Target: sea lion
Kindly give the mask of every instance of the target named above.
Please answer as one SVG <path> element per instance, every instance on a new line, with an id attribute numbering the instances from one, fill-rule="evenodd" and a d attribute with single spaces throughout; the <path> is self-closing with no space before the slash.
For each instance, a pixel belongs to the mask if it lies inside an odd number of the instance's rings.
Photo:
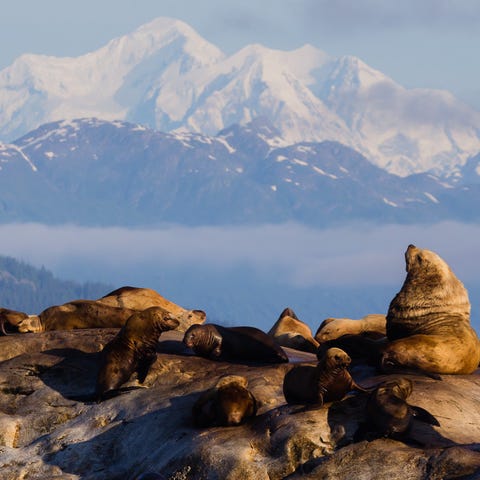
<path id="1" fill-rule="evenodd" d="M 407 249 L 405 255 L 407 276 L 401 289 L 391 302 L 388 310 L 386 328 L 389 342 L 383 347 L 381 355 L 381 367 L 385 372 L 397 369 L 417 370 L 437 374 L 470 374 L 478 367 L 480 360 L 480 342 L 470 323 L 470 304 L 467 291 L 462 283 L 454 274 L 446 262 L 434 252 L 411 245 Z"/>
<path id="2" fill-rule="evenodd" d="M 313 338 L 312 333 L 308 325 L 300 321 L 291 308 L 285 308 L 280 315 L 278 319 L 271 329 L 269 330 L 268 335 L 275 339 L 279 345 L 308 352 L 315 353 L 319 345 L 317 341 Z"/>
<path id="3" fill-rule="evenodd" d="M 139 383 L 143 383 L 150 367 L 156 358 L 156 348 L 158 339 L 162 332 L 174 329 L 180 324 L 171 314 L 160 307 L 151 307 L 145 310 L 132 314 L 115 338 L 105 345 L 101 353 L 100 367 L 97 375 L 95 395 L 98 402 L 120 388 L 122 384 L 129 380 L 131 375 L 136 372 Z"/>
<path id="4" fill-rule="evenodd" d="M 204 325 L 192 325 L 185 333 L 183 340 L 184 344 L 193 350 L 198 355 L 211 359 L 240 360 L 269 363 L 279 363 L 288 362 L 288 357 L 281 347 L 276 343 L 274 339 L 258 328 L 245 326 L 237 327 L 225 327 L 215 324 L 206 324 Z"/>
<path id="5" fill-rule="evenodd" d="M 347 369 L 351 362 L 350 358 L 343 350 L 336 348 L 330 348 L 321 359 L 316 366 L 304 365 L 297 365 L 287 372 L 284 378 L 283 385 L 283 393 L 288 404 L 315 404 L 321 407 L 325 402 L 329 402 L 341 400 L 349 391 L 354 390 L 364 392 L 369 391 L 356 384 Z"/>
<path id="6" fill-rule="evenodd" d="M 204 322 L 206 317 L 205 312 L 198 310 L 187 310 L 167 300 L 156 292 L 150 289 L 131 287 L 122 287 L 97 300 L 74 300 L 61 305 L 53 306 L 44 310 L 38 315 L 30 315 L 23 314 L 23 318 L 14 319 L 9 317 L 4 320 L 0 319 L 0 331 L 17 331 L 21 333 L 50 331 L 55 330 L 67 330 L 83 328 L 121 328 L 130 316 L 137 311 L 142 311 L 153 306 L 160 307 L 169 312 L 179 320 L 179 331 L 185 331 L 191 324 Z"/>
<path id="7" fill-rule="evenodd" d="M 153 306 L 158 306 L 163 308 L 173 314 L 180 322 L 177 330 L 181 331 L 185 331 L 193 324 L 200 324 L 205 322 L 206 318 L 206 313 L 202 310 L 188 310 L 172 302 L 161 295 L 153 289 L 124 286 L 109 293 L 96 301 L 103 304 L 117 307 L 131 309 L 140 311 Z"/>
<path id="8" fill-rule="evenodd" d="M 409 405 L 407 399 L 413 391 L 413 385 L 412 381 L 406 378 L 397 378 L 383 383 L 375 388 L 369 395 L 366 406 L 367 418 L 367 422 L 366 427 L 367 431 L 372 430 L 382 436 L 398 439 L 405 438 L 409 433 L 414 418 L 423 422 L 439 426 L 439 421 L 427 411 L 420 407 Z"/>
<path id="9" fill-rule="evenodd" d="M 385 315 L 379 314 L 370 314 L 356 320 L 345 318 L 328 318 L 323 321 L 317 330 L 315 336 L 315 340 L 321 344 L 325 342 L 331 341 L 345 335 L 360 335 L 367 338 L 376 339 L 381 338 L 386 336 L 386 319 Z"/>
<path id="10" fill-rule="evenodd" d="M 206 391 L 197 399 L 192 408 L 192 412 L 194 424 L 198 427 L 225 426 L 236 426 L 244 423 L 247 419 L 255 416 L 257 411 L 257 401 L 251 392 L 247 389 L 248 381 L 244 376 L 229 375 L 221 378 L 214 387 Z"/>
<path id="11" fill-rule="evenodd" d="M 321 359 L 327 350 L 335 347 L 345 351 L 351 358 L 355 362 L 364 362 L 369 365 L 374 367 L 378 367 L 381 357 L 382 346 L 385 345 L 387 341 L 386 337 L 381 339 L 375 340 L 367 336 L 351 334 L 346 334 L 335 339 L 327 341 L 321 343 L 316 353 L 318 359 Z"/>
<path id="12" fill-rule="evenodd" d="M 0 308 L 0 332 L 4 335 L 8 335 L 17 331 L 19 325 L 29 317 L 26 313 L 18 311 L 8 309 L 4 308 Z"/>

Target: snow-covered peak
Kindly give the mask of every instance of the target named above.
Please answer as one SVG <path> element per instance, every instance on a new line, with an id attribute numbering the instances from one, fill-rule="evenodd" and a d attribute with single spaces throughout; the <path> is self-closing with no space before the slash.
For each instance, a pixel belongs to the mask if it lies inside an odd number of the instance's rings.
<path id="1" fill-rule="evenodd" d="M 164 48 L 174 46 L 177 53 L 186 54 L 193 58 L 198 65 L 208 65 L 219 61 L 225 57 L 221 50 L 198 35 L 194 29 L 182 21 L 165 17 L 161 17 L 141 26 L 131 33 L 117 38 L 109 42 L 106 46 L 94 53 L 99 56 L 106 55 L 114 55 L 115 59 L 119 60 L 127 65 L 133 66 Z"/>
<path id="2" fill-rule="evenodd" d="M 10 66 L 0 72 L 0 138 L 11 141 L 44 123 L 66 119 L 93 117 L 109 120 L 125 120 L 169 132 L 190 132 L 213 135 L 234 124 L 246 124 L 262 116 L 274 125 L 285 142 L 336 140 L 359 151 L 377 165 L 399 175 L 430 170 L 437 174 L 461 167 L 467 158 L 480 152 L 480 114 L 457 100 L 447 92 L 422 89 L 406 89 L 387 76 L 353 56 L 333 58 L 309 44 L 291 51 L 275 50 L 258 44 L 248 45 L 232 55 L 226 56 L 182 21 L 160 17 L 123 36 L 113 39 L 100 49 L 75 58 L 60 58 L 41 55 L 22 55 Z"/>

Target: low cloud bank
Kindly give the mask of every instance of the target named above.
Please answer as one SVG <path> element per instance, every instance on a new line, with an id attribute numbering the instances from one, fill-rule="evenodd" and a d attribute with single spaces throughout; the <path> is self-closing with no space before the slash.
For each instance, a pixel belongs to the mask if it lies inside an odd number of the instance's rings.
<path id="1" fill-rule="evenodd" d="M 480 226 L 447 222 L 429 226 L 374 226 L 362 225 L 324 230 L 319 230 L 296 224 L 230 227 L 194 227 L 172 226 L 151 230 L 116 228 L 89 228 L 73 226 L 48 226 L 37 224 L 13 224 L 0 226 L 0 254 L 12 256 L 38 266 L 43 265 L 59 276 L 81 281 L 100 280 L 118 284 L 128 280 L 128 270 L 143 268 L 151 271 L 177 267 L 184 269 L 190 266 L 224 273 L 237 268 L 251 268 L 260 275 L 275 276 L 288 284 L 300 287 L 320 286 L 389 285 L 401 285 L 405 277 L 404 252 L 410 243 L 433 250 L 443 257 L 463 282 L 477 282 L 480 260 L 478 252 Z"/>

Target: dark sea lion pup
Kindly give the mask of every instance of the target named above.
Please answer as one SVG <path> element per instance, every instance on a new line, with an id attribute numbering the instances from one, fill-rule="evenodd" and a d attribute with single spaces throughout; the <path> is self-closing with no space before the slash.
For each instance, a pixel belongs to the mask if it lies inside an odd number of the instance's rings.
<path id="1" fill-rule="evenodd" d="M 160 307 L 151 307 L 143 311 L 135 313 L 130 317 L 117 335 L 106 345 L 101 353 L 101 359 L 96 384 L 95 399 L 99 401 L 111 396 L 136 372 L 139 383 L 143 383 L 150 367 L 156 358 L 156 348 L 158 339 L 162 332 L 174 329 L 180 324 L 172 315 Z"/>
<path id="2" fill-rule="evenodd" d="M 236 360 L 266 363 L 279 363 L 288 362 L 288 357 L 281 347 L 276 343 L 274 339 L 261 330 L 254 327 L 225 327 L 215 324 L 210 324 L 200 325 L 196 324 L 191 326 L 185 333 L 183 340 L 184 344 L 193 350 L 197 355 L 212 359 L 232 360 Z"/>
<path id="3" fill-rule="evenodd" d="M 406 400 L 410 395 L 413 389 L 413 385 L 412 381 L 406 378 L 401 378 L 385 382 L 378 386 L 371 392 L 367 401 L 367 423 L 364 430 L 382 436 L 397 439 L 403 439 L 408 435 L 414 418 L 420 421 L 434 425 L 439 426 L 439 422 L 427 411 L 420 407 L 409 405 Z"/>
<path id="4" fill-rule="evenodd" d="M 342 350 L 338 348 L 329 348 L 316 366 L 304 365 L 297 365 L 287 372 L 284 378 L 283 387 L 283 393 L 288 404 L 314 404 L 321 407 L 325 402 L 329 402 L 341 400 L 349 391 L 355 390 L 363 392 L 369 391 L 356 384 L 347 369 L 351 361 L 350 357 Z"/>
<path id="5" fill-rule="evenodd" d="M 244 423 L 247 419 L 255 416 L 257 411 L 257 403 L 255 398 L 251 392 L 247 389 L 248 381 L 244 376 L 230 375 L 221 378 L 214 388 L 208 390 L 201 395 L 194 404 L 192 408 L 192 412 L 194 423 L 197 427 L 224 426 L 236 426 Z"/>

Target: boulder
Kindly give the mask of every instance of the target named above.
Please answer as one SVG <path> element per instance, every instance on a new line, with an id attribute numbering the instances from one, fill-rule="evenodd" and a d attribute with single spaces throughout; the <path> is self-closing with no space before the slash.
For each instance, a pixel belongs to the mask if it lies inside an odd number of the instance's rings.
<path id="1" fill-rule="evenodd" d="M 286 348 L 291 363 L 267 365 L 213 361 L 195 356 L 181 343 L 183 333 L 175 331 L 162 333 L 157 349 L 157 357 L 144 382 L 145 388 L 137 388 L 97 404 L 73 400 L 94 390 L 100 349 L 118 332 L 114 329 L 86 329 L 12 335 L 0 338 L 0 453 L 1 479 L 16 480 L 23 478 L 44 479 L 134 480 L 156 474 L 170 480 L 249 479 L 261 480 L 292 479 L 420 479 L 477 478 L 480 473 L 480 376 L 478 371 L 470 375 L 443 376 L 438 380 L 419 375 L 408 375 L 414 384 L 409 403 L 423 407 L 439 420 L 439 427 L 415 421 L 408 440 L 398 441 L 386 438 L 368 439 L 358 438 L 359 428 L 365 420 L 366 394 L 351 394 L 341 401 L 310 409 L 287 405 L 282 392 L 283 377 L 294 363 L 316 364 L 315 355 Z M 226 375 L 240 375 L 248 380 L 249 389 L 258 401 L 257 416 L 239 426 L 226 427 L 194 428 L 191 408 L 199 397 Z M 395 376 L 377 374 L 373 367 L 354 364 L 350 370 L 356 382 L 368 388 Z M 131 388 L 139 385 L 133 376 L 126 385 Z"/>

